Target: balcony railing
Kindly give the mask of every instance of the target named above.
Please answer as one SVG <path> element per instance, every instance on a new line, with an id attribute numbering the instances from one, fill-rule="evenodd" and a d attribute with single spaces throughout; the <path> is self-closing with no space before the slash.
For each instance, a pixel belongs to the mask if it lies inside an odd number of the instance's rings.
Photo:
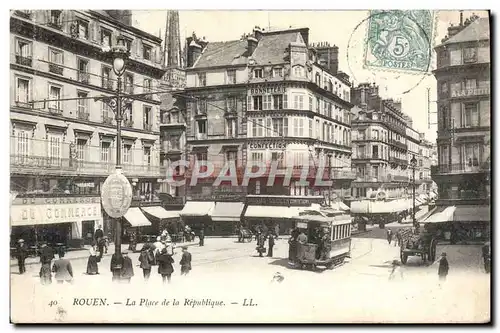
<path id="1" fill-rule="evenodd" d="M 483 95 L 489 95 L 490 93 L 490 88 L 488 87 L 486 88 L 472 88 L 468 89 L 452 90 L 451 92 L 451 96 L 452 98 L 461 97 L 478 96 Z"/>
<path id="2" fill-rule="evenodd" d="M 152 131 L 152 124 L 143 124 L 143 129 L 147 131 Z"/>
<path id="3" fill-rule="evenodd" d="M 34 173 L 37 174 L 44 174 L 65 175 L 69 174 L 82 175 L 105 176 L 109 175 L 115 168 L 115 163 L 107 162 L 101 162 L 79 161 L 75 159 L 65 158 L 52 158 L 44 156 L 29 156 L 10 154 L 10 160 L 11 172 L 26 174 Z M 121 165 L 126 176 L 141 176 L 160 177 L 160 167 L 158 166 L 129 164 L 125 163 Z"/>
<path id="4" fill-rule="evenodd" d="M 131 85 L 126 85 L 124 91 L 126 92 L 124 93 L 133 94 L 134 92 L 134 87 Z"/>
<path id="5" fill-rule="evenodd" d="M 111 117 L 107 116 L 103 116 L 102 119 L 103 124 L 111 125 L 113 124 L 113 120 L 115 120 Z"/>
<path id="6" fill-rule="evenodd" d="M 30 10 L 16 10 L 15 13 L 19 16 L 27 19 L 31 19 L 32 15 L 32 11 Z"/>
<path id="7" fill-rule="evenodd" d="M 435 166 L 431 166 L 431 173 L 434 175 L 450 174 L 477 173 L 481 173 L 489 171 L 489 166 L 485 163 L 473 163 L 472 165 L 454 164 L 443 164 Z"/>
<path id="8" fill-rule="evenodd" d="M 103 79 L 102 82 L 102 87 L 106 89 L 113 90 L 113 82 L 111 80 L 107 79 Z"/>
<path id="9" fill-rule="evenodd" d="M 384 159 L 381 155 L 377 154 L 360 154 L 355 157 L 353 157 L 354 161 L 356 159 Z"/>
<path id="10" fill-rule="evenodd" d="M 82 111 L 78 111 L 77 114 L 78 119 L 84 120 L 88 121 L 89 119 L 90 114 L 87 112 Z"/>
<path id="11" fill-rule="evenodd" d="M 407 182 L 411 179 L 408 176 L 394 175 L 393 174 L 392 179 L 393 181 L 398 182 Z"/>
<path id="12" fill-rule="evenodd" d="M 134 127 L 134 123 L 133 120 L 124 120 L 123 125 L 123 126 L 128 128 L 132 128 Z"/>
<path id="13" fill-rule="evenodd" d="M 195 137 L 196 137 L 196 140 L 206 140 L 208 137 L 206 133 L 197 133 Z"/>
<path id="14" fill-rule="evenodd" d="M 55 29 L 62 30 L 62 23 L 59 22 L 59 20 L 53 19 L 51 19 L 47 24 L 48 26 L 53 28 Z"/>
<path id="15" fill-rule="evenodd" d="M 403 159 L 394 157 L 390 157 L 389 162 L 390 160 L 390 164 L 391 163 L 402 165 L 407 165 L 410 163 L 405 159 Z"/>
<path id="16" fill-rule="evenodd" d="M 60 66 L 60 65 L 53 63 L 49 63 L 49 71 L 52 73 L 60 75 L 63 75 L 63 67 Z"/>
<path id="17" fill-rule="evenodd" d="M 50 114 L 55 115 L 61 115 L 63 114 L 63 110 L 59 108 L 49 107 L 48 109 Z"/>
<path id="18" fill-rule="evenodd" d="M 88 72 L 84 72 L 80 71 L 78 73 L 78 81 L 84 83 L 88 84 L 90 80 L 90 74 Z"/>
<path id="19" fill-rule="evenodd" d="M 24 57 L 20 55 L 16 55 L 16 63 L 23 66 L 27 66 L 32 67 L 32 58 L 30 57 Z"/>
<path id="20" fill-rule="evenodd" d="M 386 176 L 380 175 L 356 175 L 354 181 L 359 182 L 387 182 L 388 180 Z"/>
<path id="21" fill-rule="evenodd" d="M 392 139 L 390 139 L 389 142 L 390 144 L 395 145 L 395 146 L 400 148 L 403 149 L 407 150 L 408 148 L 409 147 L 405 144 L 396 140 Z"/>

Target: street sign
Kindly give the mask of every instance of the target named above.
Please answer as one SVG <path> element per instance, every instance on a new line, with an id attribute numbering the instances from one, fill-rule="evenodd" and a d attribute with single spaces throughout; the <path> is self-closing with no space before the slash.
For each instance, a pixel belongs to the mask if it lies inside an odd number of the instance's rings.
<path id="1" fill-rule="evenodd" d="M 121 170 L 117 170 L 117 172 L 107 177 L 102 187 L 101 194 L 101 200 L 104 209 L 109 216 L 115 218 L 119 218 L 125 215 L 131 204 L 132 198 L 132 188 L 128 180 L 121 172 Z"/>

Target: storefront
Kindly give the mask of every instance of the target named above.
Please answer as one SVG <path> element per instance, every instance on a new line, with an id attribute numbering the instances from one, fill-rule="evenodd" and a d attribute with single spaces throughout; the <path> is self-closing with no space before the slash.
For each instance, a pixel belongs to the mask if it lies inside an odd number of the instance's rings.
<path id="1" fill-rule="evenodd" d="M 246 207 L 244 213 L 244 224 L 249 228 L 253 230 L 258 225 L 264 225 L 269 229 L 274 228 L 279 225 L 280 234 L 290 234 L 294 227 L 294 222 L 293 217 L 298 216 L 300 212 L 310 209 L 318 209 L 320 203 L 324 202 L 324 198 L 319 196 L 279 196 L 257 195 L 248 195 L 246 201 Z"/>
<path id="2" fill-rule="evenodd" d="M 135 233 L 139 238 L 143 235 L 147 235 L 152 233 L 152 225 L 151 223 L 142 212 L 139 207 L 132 207 L 127 210 L 125 215 L 123 216 L 125 224 L 124 225 L 124 230 L 129 237 L 131 233 Z M 126 241 L 129 241 L 128 236 Z"/>
<path id="3" fill-rule="evenodd" d="M 21 238 L 25 240 L 28 245 L 33 246 L 42 241 L 46 241 L 50 244 L 63 244 L 71 248 L 77 248 L 82 247 L 88 238 L 92 238 L 95 230 L 98 225 L 102 225 L 101 201 L 99 197 L 88 196 L 80 197 L 64 196 L 66 197 L 34 197 L 26 198 L 18 197 L 13 200 L 10 213 L 11 221 L 11 240 L 14 242 Z"/>
<path id="4" fill-rule="evenodd" d="M 215 207 L 215 201 L 187 201 L 184 206 L 184 207 L 180 213 L 181 218 L 184 225 L 189 225 L 193 231 L 197 232 L 203 227 L 205 231 L 205 235 L 209 235 L 212 234 L 211 221 L 211 216 L 213 211 Z"/>
<path id="5" fill-rule="evenodd" d="M 214 209 L 211 215 L 212 226 L 214 235 L 223 236 L 233 235 L 235 233 L 236 229 L 241 222 L 241 217 L 244 207 L 244 202 L 216 202 Z"/>
<path id="6" fill-rule="evenodd" d="M 177 234 L 183 232 L 183 226 L 181 220 L 180 214 L 180 210 L 167 210 L 160 206 L 150 206 L 146 207 L 141 207 L 142 211 L 152 224 L 155 235 L 160 235 L 165 228 L 171 234 Z"/>

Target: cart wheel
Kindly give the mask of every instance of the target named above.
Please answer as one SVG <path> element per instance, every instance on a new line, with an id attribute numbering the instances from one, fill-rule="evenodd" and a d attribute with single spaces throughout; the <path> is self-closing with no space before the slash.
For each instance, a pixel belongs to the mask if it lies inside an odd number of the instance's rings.
<path id="1" fill-rule="evenodd" d="M 405 264 L 407 263 L 408 255 L 403 252 L 401 252 L 401 256 L 400 256 L 402 264 L 406 265 Z"/>

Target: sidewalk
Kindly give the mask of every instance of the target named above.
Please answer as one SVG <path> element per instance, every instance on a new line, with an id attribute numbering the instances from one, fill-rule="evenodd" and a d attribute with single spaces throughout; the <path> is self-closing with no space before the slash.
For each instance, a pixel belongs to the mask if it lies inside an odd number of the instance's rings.
<path id="1" fill-rule="evenodd" d="M 87 245 L 82 249 L 75 250 L 66 252 L 65 257 L 67 259 L 79 259 L 88 258 L 89 254 L 89 250 L 90 246 Z M 25 266 L 26 265 L 40 264 L 40 257 L 28 257 L 25 262 Z M 198 245 L 198 240 L 194 242 L 190 242 L 176 243 L 176 247 Z M 102 256 L 111 256 L 115 251 L 114 244 L 110 244 L 108 248 L 108 252 Z M 10 262 L 10 267 L 18 267 L 17 259 L 12 259 L 11 257 Z M 122 244 L 122 250 L 128 250 L 129 244 Z M 142 242 L 137 245 L 138 250 L 142 248 Z M 55 256 L 57 259 L 57 254 Z"/>

